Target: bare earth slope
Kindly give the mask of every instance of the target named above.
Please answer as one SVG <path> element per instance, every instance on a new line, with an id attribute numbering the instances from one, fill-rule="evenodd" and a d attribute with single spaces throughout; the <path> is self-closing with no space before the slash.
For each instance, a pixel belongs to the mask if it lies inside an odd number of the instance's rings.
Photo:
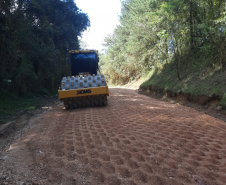
<path id="1" fill-rule="evenodd" d="M 15 139 L 8 149 L 0 153 L 0 184 L 77 184 L 94 185 L 98 184 L 115 185 L 133 185 L 137 184 L 154 185 L 168 185 L 197 184 L 222 185 L 226 184 L 226 126 L 225 122 L 199 112 L 192 108 L 182 106 L 178 104 L 170 104 L 139 94 L 134 90 L 119 88 L 111 88 L 109 102 L 107 107 L 100 107 L 72 110 L 68 111 L 64 110 L 62 104 L 59 104 L 55 107 L 39 117 L 31 119 L 22 136 Z"/>

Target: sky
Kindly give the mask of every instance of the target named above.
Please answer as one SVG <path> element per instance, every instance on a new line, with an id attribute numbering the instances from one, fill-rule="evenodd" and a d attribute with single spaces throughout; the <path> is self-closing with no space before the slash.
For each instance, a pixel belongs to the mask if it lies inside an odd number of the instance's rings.
<path id="1" fill-rule="evenodd" d="M 100 51 L 104 49 L 104 46 L 102 46 L 104 39 L 107 35 L 112 34 L 117 25 L 119 25 L 119 17 L 121 10 L 121 5 L 120 0 L 75 0 L 75 2 L 78 8 L 82 10 L 82 12 L 87 13 L 89 17 L 91 26 L 88 29 L 88 30 L 83 33 L 82 40 L 83 41 L 87 43 L 87 48 L 85 49 L 93 49 L 98 50 Z"/>

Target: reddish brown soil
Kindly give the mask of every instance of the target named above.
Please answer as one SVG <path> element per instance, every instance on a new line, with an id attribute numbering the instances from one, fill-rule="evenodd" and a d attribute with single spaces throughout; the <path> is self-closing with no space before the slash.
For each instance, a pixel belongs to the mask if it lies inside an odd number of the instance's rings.
<path id="1" fill-rule="evenodd" d="M 100 184 L 113 185 L 133 185 L 137 184 L 154 185 L 176 185 L 189 184 L 222 185 L 226 184 L 226 126 L 225 122 L 199 112 L 192 108 L 183 106 L 178 104 L 172 104 L 157 100 L 137 93 L 136 91 L 122 88 L 112 88 L 107 107 L 101 107 L 81 109 L 66 111 L 61 104 L 46 112 L 45 114 L 30 120 L 22 135 L 15 137 L 14 142 L 8 147 L 6 151 L 2 151 L 0 155 L 0 184 L 77 184 L 96 185 Z"/>

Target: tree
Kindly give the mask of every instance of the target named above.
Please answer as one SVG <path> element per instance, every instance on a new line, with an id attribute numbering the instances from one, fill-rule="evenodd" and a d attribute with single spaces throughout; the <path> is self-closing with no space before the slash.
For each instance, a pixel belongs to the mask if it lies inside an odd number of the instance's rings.
<path id="1" fill-rule="evenodd" d="M 0 65 L 1 70 L 0 75 L 0 79 L 11 79 L 13 83 L 10 90 L 12 91 L 16 88 L 16 93 L 20 95 L 24 95 L 28 93 L 40 92 L 44 89 L 49 90 L 57 89 L 60 83 L 61 78 L 65 75 L 69 75 L 70 71 L 65 61 L 69 50 L 72 49 L 79 49 L 79 45 L 78 36 L 81 36 L 81 32 L 87 29 L 90 25 L 88 15 L 80 11 L 73 0 L 47 0 L 34 0 L 30 1 L 24 0 L 12 1 L 6 1 L 2 0 L 0 3 L 0 30 L 1 34 L 0 39 L 0 52 L 1 56 Z M 0 84 L 1 87 L 4 84 Z"/>
<path id="2" fill-rule="evenodd" d="M 200 56 L 203 56 L 203 62 L 208 58 L 210 66 L 214 62 L 219 62 L 224 66 L 226 62 L 225 58 L 226 54 L 225 49 L 226 37 L 225 33 L 226 7 L 226 2 L 223 0 L 210 0 L 206 1 L 196 0 L 127 0 L 122 2 L 122 8 L 120 20 L 121 25 L 117 27 L 112 35 L 107 37 L 104 44 L 108 47 L 107 55 L 104 64 L 105 74 L 108 74 L 114 83 L 126 83 L 141 73 L 150 70 L 153 66 L 170 62 L 174 62 L 178 79 L 181 79 L 180 72 L 181 63 L 191 65 L 193 65 L 191 61 L 200 61 Z M 183 60 L 189 57 L 194 57 L 194 60 Z"/>

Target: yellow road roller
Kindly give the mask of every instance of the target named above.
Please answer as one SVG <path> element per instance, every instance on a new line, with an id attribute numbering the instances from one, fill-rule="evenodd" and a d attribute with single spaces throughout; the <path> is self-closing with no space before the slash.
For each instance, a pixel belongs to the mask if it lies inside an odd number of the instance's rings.
<path id="1" fill-rule="evenodd" d="M 106 82 L 105 76 L 97 72 L 99 69 L 98 65 L 99 59 L 97 50 L 72 50 L 68 53 L 70 53 L 70 59 L 67 59 L 67 62 L 70 63 L 72 76 L 64 77 L 61 82 L 61 86 L 59 88 L 58 92 L 59 100 L 63 102 L 66 109 L 71 109 L 83 107 L 98 106 L 107 106 L 107 98 L 109 95 L 109 91 L 108 86 Z"/>

